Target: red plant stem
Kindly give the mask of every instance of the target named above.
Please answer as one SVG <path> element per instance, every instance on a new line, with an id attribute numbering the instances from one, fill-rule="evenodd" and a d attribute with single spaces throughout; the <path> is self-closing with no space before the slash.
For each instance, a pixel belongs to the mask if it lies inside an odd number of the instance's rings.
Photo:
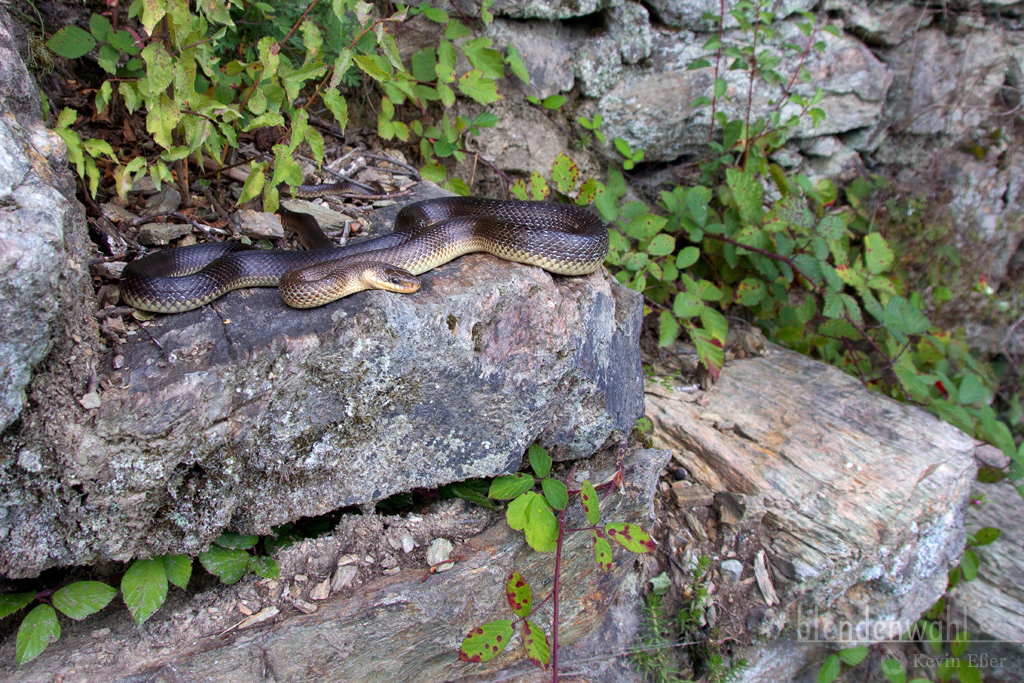
<path id="1" fill-rule="evenodd" d="M 561 559 L 565 526 L 566 506 L 560 511 L 559 520 L 559 531 L 556 548 L 554 576 L 554 582 L 552 592 L 553 599 L 552 654 L 553 683 L 558 683 L 558 652 L 559 618 L 560 578 Z"/>

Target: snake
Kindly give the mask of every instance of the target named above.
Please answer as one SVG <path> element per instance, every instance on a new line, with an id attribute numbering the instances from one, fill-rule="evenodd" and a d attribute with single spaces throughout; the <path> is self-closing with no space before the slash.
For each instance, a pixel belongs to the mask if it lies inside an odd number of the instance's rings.
<path id="1" fill-rule="evenodd" d="M 278 287 L 284 303 L 294 308 L 313 308 L 370 288 L 406 294 L 416 292 L 422 286 L 418 276 L 467 253 L 485 252 L 509 261 L 538 266 L 549 272 L 562 275 L 586 275 L 598 269 L 608 254 L 609 234 L 599 216 L 577 205 L 537 201 L 500 200 L 477 197 L 445 197 L 413 203 L 399 210 L 391 233 L 356 244 L 336 247 L 311 215 L 280 209 L 283 224 L 298 234 L 304 250 L 265 249 L 234 242 L 205 243 L 175 248 L 145 256 L 124 266 L 120 286 L 122 301 L 137 309 L 159 313 L 178 313 L 199 308 L 234 290 L 251 287 Z M 328 186 L 300 186 L 301 196 L 320 196 Z"/>

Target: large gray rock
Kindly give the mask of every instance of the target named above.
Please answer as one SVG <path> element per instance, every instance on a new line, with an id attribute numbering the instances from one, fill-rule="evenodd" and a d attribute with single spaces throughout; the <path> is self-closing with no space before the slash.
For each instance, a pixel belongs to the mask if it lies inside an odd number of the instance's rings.
<path id="1" fill-rule="evenodd" d="M 533 552 L 505 522 L 503 513 L 492 513 L 451 500 L 416 516 L 384 517 L 373 514 L 344 516 L 333 533 L 293 545 L 277 553 L 282 575 L 276 582 L 249 577 L 232 586 L 220 586 L 187 596 L 173 588 L 167 604 L 142 628 L 136 628 L 120 604 L 82 622 L 64 623 L 61 640 L 28 665 L 15 668 L 13 637 L 0 648 L 0 678 L 11 683 L 121 681 L 125 683 L 199 680 L 222 683 L 353 681 L 415 681 L 422 683 L 472 679 L 477 680 L 551 680 L 526 660 L 516 635 L 502 654 L 487 664 L 457 662 L 458 645 L 471 628 L 491 620 L 511 617 L 503 583 L 514 568 L 530 582 L 536 605 L 549 593 L 555 554 Z M 593 683 L 642 683 L 623 657 L 609 656 L 629 649 L 640 628 L 640 589 L 645 578 L 637 556 L 616 548 L 611 572 L 596 570 L 589 533 L 569 533 L 562 553 L 560 667 L 564 673 L 584 667 Z M 600 510 L 603 522 L 628 521 L 650 528 L 655 484 L 669 453 L 642 449 L 623 459 L 625 495 L 604 495 Z M 456 563 L 449 572 L 430 574 L 422 548 L 439 536 L 454 542 Z M 586 462 L 592 482 L 599 484 L 615 474 L 618 447 Z M 530 619 L 550 634 L 551 601 Z M 587 524 L 576 501 L 569 506 L 568 525 Z M 423 547 L 407 552 L 394 541 L 401 534 Z M 273 615 L 258 626 L 246 626 L 246 614 Z M 335 587 L 316 595 L 314 587 L 325 582 Z M 299 614 L 296 604 L 315 614 Z"/>
<path id="2" fill-rule="evenodd" d="M 752 665 L 739 680 L 762 683 L 790 683 L 806 667 L 817 667 L 824 649 L 841 628 L 868 642 L 899 635 L 945 592 L 948 571 L 957 561 L 965 542 L 963 514 L 975 475 L 972 439 L 928 413 L 881 396 L 835 368 L 768 344 L 765 355 L 726 363 L 718 382 L 709 392 L 672 391 L 653 383 L 647 385 L 647 414 L 655 422 L 654 445 L 670 449 L 695 482 L 714 492 L 718 543 L 700 552 L 720 556 L 737 549 L 741 559 L 761 551 L 770 565 L 774 594 L 741 584 L 720 583 L 718 602 L 745 638 L 757 633 L 763 642 L 741 652 Z M 736 614 L 736 605 L 751 605 L 747 612 Z M 818 642 L 814 648 L 794 638 Z"/>
<path id="3" fill-rule="evenodd" d="M 315 310 L 288 310 L 274 289 L 235 292 L 200 310 L 156 319 L 123 346 L 124 368 L 112 371 L 109 357 L 96 369 L 106 377 L 88 412 L 69 415 L 40 406 L 16 438 L 0 442 L 0 481 L 5 512 L 0 518 L 0 572 L 17 576 L 32 575 L 47 567 L 175 552 L 198 553 L 228 526 L 247 533 L 267 533 L 272 526 L 350 505 L 378 500 L 397 492 L 515 471 L 526 447 L 536 439 L 560 458 L 577 458 L 593 452 L 609 438 L 626 434 L 643 410 L 638 339 L 642 306 L 640 297 L 603 273 L 571 279 L 476 253 L 425 274 L 421 291 L 410 296 L 368 291 Z M 45 424 L 63 424 L 51 434 Z"/>
<path id="4" fill-rule="evenodd" d="M 0 395 L 0 430 L 5 429 L 18 418 L 27 401 L 26 390 L 34 370 L 56 344 L 65 350 L 71 347 L 74 336 L 82 339 L 88 316 L 85 306 L 90 281 L 85 263 L 88 252 L 84 213 L 74 198 L 74 181 L 67 168 L 67 156 L 63 140 L 45 128 L 39 116 L 39 96 L 18 53 L 7 12 L 0 7 L 0 204 L 5 207 L 0 213 Z M 84 357 L 62 370 L 80 381 Z"/>

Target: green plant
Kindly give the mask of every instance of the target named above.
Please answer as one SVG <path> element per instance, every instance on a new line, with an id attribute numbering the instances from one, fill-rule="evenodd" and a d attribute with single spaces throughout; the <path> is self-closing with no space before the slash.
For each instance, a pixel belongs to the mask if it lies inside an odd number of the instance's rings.
<path id="1" fill-rule="evenodd" d="M 81 620 L 105 608 L 118 593 L 118 589 L 101 581 L 76 581 L 54 590 L 31 591 L 0 595 L 0 618 L 11 615 L 34 602 L 39 602 L 23 619 L 16 634 L 16 661 L 19 666 L 37 657 L 51 643 L 59 639 L 61 632 L 57 611 L 75 620 Z M 121 579 L 119 586 L 125 605 L 139 627 L 148 620 L 166 600 L 169 584 L 185 590 L 192 574 L 192 558 L 186 555 L 165 555 L 146 559 L 136 559 L 128 566 Z M 278 578 L 278 565 L 272 557 L 250 554 L 247 550 L 255 548 L 259 537 L 225 533 L 214 542 L 210 549 L 198 556 L 204 568 L 227 585 L 236 582 L 249 570 L 264 578 Z"/>
<path id="2" fill-rule="evenodd" d="M 463 641 L 459 651 L 459 661 L 484 662 L 491 660 L 507 646 L 518 626 L 522 644 L 530 661 L 542 669 L 552 667 L 553 681 L 558 681 L 558 652 L 562 549 L 566 532 L 566 514 L 571 500 L 578 497 L 589 526 L 570 530 L 592 533 L 595 558 L 600 570 L 609 571 L 613 567 L 610 539 L 633 553 L 647 553 L 654 549 L 654 544 L 647 532 L 637 525 L 628 523 L 600 523 L 600 501 L 597 487 L 585 480 L 579 490 L 570 490 L 563 481 L 549 476 L 553 461 L 543 448 L 534 443 L 527 452 L 535 476 L 523 473 L 495 478 L 488 494 L 491 499 L 509 501 L 505 519 L 512 528 L 523 532 L 528 545 L 537 552 L 555 552 L 555 559 L 552 591 L 544 598 L 535 604 L 530 584 L 515 570 L 506 580 L 506 596 L 515 619 L 496 620 L 473 628 Z M 552 601 L 553 611 L 550 646 L 546 633 L 529 618 L 548 600 Z M 613 480 L 600 486 L 601 491 L 614 491 L 621 476 L 621 471 Z M 534 490 L 539 484 L 540 492 Z"/>
<path id="3" fill-rule="evenodd" d="M 645 598 L 644 613 L 644 622 L 639 640 L 640 646 L 629 655 L 631 663 L 650 680 L 656 683 L 692 683 L 691 679 L 683 679 L 672 655 L 673 651 L 680 643 L 677 630 L 670 617 L 662 605 L 662 597 L 668 590 L 671 584 L 665 572 L 651 580 L 652 589 Z"/>

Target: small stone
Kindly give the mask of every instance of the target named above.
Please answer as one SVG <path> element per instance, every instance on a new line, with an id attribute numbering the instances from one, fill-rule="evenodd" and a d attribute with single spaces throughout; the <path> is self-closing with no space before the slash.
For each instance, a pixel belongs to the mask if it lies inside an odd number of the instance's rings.
<path id="1" fill-rule="evenodd" d="M 357 563 L 359 560 L 358 556 L 354 554 L 346 554 L 340 556 L 337 562 L 338 566 L 343 566 Z"/>
<path id="2" fill-rule="evenodd" d="M 302 574 L 298 574 L 294 576 L 294 580 L 297 582 L 304 582 L 308 580 L 307 576 Z"/>
<path id="3" fill-rule="evenodd" d="M 184 236 L 190 233 L 192 229 L 190 225 L 186 224 L 166 223 L 148 223 L 141 226 L 138 233 L 138 239 L 139 243 L 147 246 L 162 246 L 167 245 L 173 240 Z"/>
<path id="4" fill-rule="evenodd" d="M 318 610 L 318 606 L 300 599 L 293 599 L 291 602 L 294 607 L 305 614 L 313 614 Z"/>
<path id="5" fill-rule="evenodd" d="M 101 400 L 99 395 L 96 391 L 85 394 L 78 402 L 87 410 L 96 409 L 101 406 Z"/>
<path id="6" fill-rule="evenodd" d="M 678 467 L 673 470 L 673 475 L 677 481 L 682 481 L 687 479 L 688 477 L 687 471 L 683 467 Z"/>
<path id="7" fill-rule="evenodd" d="M 689 509 L 695 507 L 706 507 L 711 505 L 714 501 L 714 494 L 704 486 L 685 481 L 677 481 L 672 486 L 672 492 L 673 498 L 677 506 L 681 509 Z"/>
<path id="8" fill-rule="evenodd" d="M 237 212 L 236 216 L 239 222 L 239 232 L 244 235 L 253 239 L 278 239 L 283 237 L 284 233 L 280 217 L 274 214 L 245 209 Z"/>
<path id="9" fill-rule="evenodd" d="M 330 588 L 331 580 L 328 578 L 316 585 L 310 593 L 310 599 L 320 601 L 328 598 L 330 594 Z"/>
<path id="10" fill-rule="evenodd" d="M 238 625 L 238 629 L 241 630 L 253 627 L 270 619 L 277 615 L 280 611 L 277 607 L 271 606 L 244 620 Z"/>
<path id="11" fill-rule="evenodd" d="M 101 629 L 92 630 L 90 634 L 93 639 L 102 639 L 107 637 L 111 632 L 111 628 L 99 628 Z"/>
<path id="12" fill-rule="evenodd" d="M 431 542 L 428 548 L 426 558 L 427 564 L 438 572 L 448 571 L 454 567 L 454 563 L 446 562 L 450 557 L 454 547 L 451 542 L 444 538 L 438 538 Z"/>
<path id="13" fill-rule="evenodd" d="M 728 420 L 721 420 L 716 424 L 717 430 L 724 432 L 728 432 L 732 431 L 736 427 L 735 422 Z"/>
<path id="14" fill-rule="evenodd" d="M 246 616 L 251 616 L 254 612 L 245 605 L 241 603 L 237 607 L 239 612 Z"/>
<path id="15" fill-rule="evenodd" d="M 330 589 L 333 592 L 352 586 L 358 573 L 357 567 L 347 565 L 338 567 L 331 578 Z"/>
<path id="16" fill-rule="evenodd" d="M 115 261 L 111 262 L 104 262 L 95 264 L 91 266 L 93 274 L 99 277 L 110 280 L 119 280 L 126 263 L 121 261 Z"/>
<path id="17" fill-rule="evenodd" d="M 720 565 L 724 575 L 730 577 L 734 580 L 739 580 L 743 570 L 743 565 L 740 561 L 733 559 L 724 560 Z"/>
<path id="18" fill-rule="evenodd" d="M 42 469 L 41 457 L 38 451 L 31 449 L 24 449 L 19 453 L 17 462 L 19 467 L 29 472 L 36 473 L 40 472 Z"/>
<path id="19" fill-rule="evenodd" d="M 986 443 L 976 447 L 974 451 L 974 456 L 978 463 L 982 465 L 998 469 L 1004 469 L 1008 467 L 1010 463 L 1009 459 L 1001 449 Z"/>
<path id="20" fill-rule="evenodd" d="M 404 553 L 408 554 L 414 550 L 417 545 L 410 532 L 406 531 L 402 533 L 401 539 L 402 549 Z"/>
<path id="21" fill-rule="evenodd" d="M 111 221 L 116 223 L 121 222 L 130 222 L 138 219 L 140 217 L 119 205 L 114 203 L 106 203 L 101 205 L 100 209 L 104 217 Z"/>
<path id="22" fill-rule="evenodd" d="M 707 422 L 716 423 L 724 422 L 724 418 L 716 413 L 710 412 L 700 413 L 700 419 Z"/>
<path id="23" fill-rule="evenodd" d="M 144 205 L 151 213 L 165 213 L 177 210 L 181 204 L 182 197 L 176 188 L 170 184 L 165 184 L 161 191 L 147 199 Z"/>

